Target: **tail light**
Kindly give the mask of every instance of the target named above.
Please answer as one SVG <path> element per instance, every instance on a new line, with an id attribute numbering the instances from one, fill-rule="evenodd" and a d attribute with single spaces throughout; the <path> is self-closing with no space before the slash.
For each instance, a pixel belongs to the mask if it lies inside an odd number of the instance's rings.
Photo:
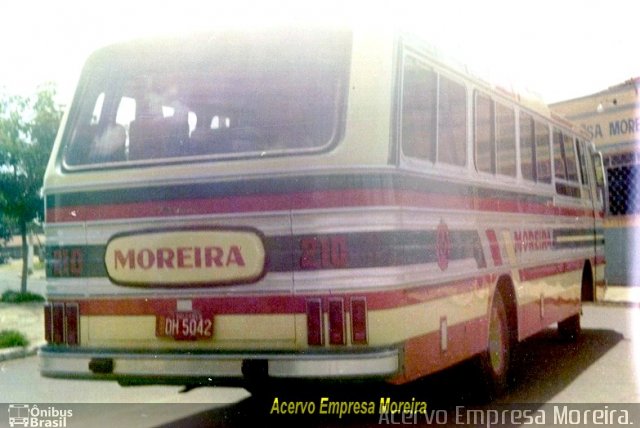
<path id="1" fill-rule="evenodd" d="M 53 343 L 52 331 L 53 333 L 53 316 L 52 305 L 48 302 L 44 307 L 44 327 L 45 339 L 47 343 Z"/>
<path id="2" fill-rule="evenodd" d="M 344 310 L 343 299 L 329 299 L 329 343 L 332 345 L 345 345 L 345 333 Z"/>
<path id="3" fill-rule="evenodd" d="M 66 303 L 65 308 L 65 343 L 68 345 L 77 345 L 79 342 L 79 308 L 77 303 Z"/>
<path id="4" fill-rule="evenodd" d="M 341 298 L 328 298 L 328 341 L 330 345 L 345 345 L 347 342 L 346 336 L 347 328 L 345 316 L 344 300 Z M 307 333 L 308 345 L 321 346 L 325 344 L 324 331 L 325 320 L 323 316 L 322 299 L 310 299 L 306 300 Z M 368 340 L 367 331 L 367 311 L 366 298 L 362 297 L 355 297 L 350 299 L 351 327 L 351 344 L 366 344 Z"/>
<path id="5" fill-rule="evenodd" d="M 44 315 L 45 339 L 48 343 L 55 344 L 77 345 L 79 342 L 79 305 L 76 303 L 67 303 L 57 302 L 46 304 L 44 308 Z"/>
<path id="6" fill-rule="evenodd" d="M 323 329 L 322 308 L 320 299 L 311 299 L 306 302 L 308 345 L 319 346 L 323 345 Z"/>
<path id="7" fill-rule="evenodd" d="M 52 321 L 53 328 L 52 331 L 52 343 L 56 344 L 60 344 L 64 342 L 64 303 L 54 303 L 52 311 L 53 312 Z"/>
<path id="8" fill-rule="evenodd" d="M 351 321 L 352 339 L 352 343 L 357 344 L 367 344 L 367 319 L 366 298 L 351 298 Z"/>

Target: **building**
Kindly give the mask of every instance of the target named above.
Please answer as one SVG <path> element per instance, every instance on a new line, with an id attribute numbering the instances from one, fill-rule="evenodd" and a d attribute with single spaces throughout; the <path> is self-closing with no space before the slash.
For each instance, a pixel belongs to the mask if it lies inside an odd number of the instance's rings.
<path id="1" fill-rule="evenodd" d="M 20 259 L 22 256 L 22 241 L 20 236 L 14 236 L 6 242 L 0 240 L 0 261 L 11 259 Z M 45 238 L 43 234 L 32 234 L 29 243 L 33 255 L 37 256 L 43 259 L 44 246 Z"/>

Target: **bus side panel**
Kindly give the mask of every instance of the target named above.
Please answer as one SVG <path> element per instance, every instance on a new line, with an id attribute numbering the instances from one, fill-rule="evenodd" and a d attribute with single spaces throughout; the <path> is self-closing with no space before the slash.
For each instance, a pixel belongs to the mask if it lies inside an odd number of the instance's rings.
<path id="1" fill-rule="evenodd" d="M 457 307 L 453 310 L 440 309 L 437 318 L 429 333 L 411 338 L 404 343 L 403 370 L 401 374 L 391 381 L 395 383 L 404 383 L 441 370 L 467 359 L 485 350 L 488 342 L 488 318 L 484 315 L 478 316 L 472 315 L 463 321 L 455 322 L 459 314 L 470 313 L 470 308 L 477 308 L 478 312 L 483 311 L 486 306 L 486 296 L 489 290 L 489 284 L 486 284 L 481 293 L 476 292 L 470 304 Z"/>
<path id="2" fill-rule="evenodd" d="M 582 264 L 575 263 L 573 267 L 569 267 L 568 272 L 551 275 L 539 279 L 523 281 L 522 285 L 528 289 L 527 296 L 518 308 L 519 339 L 522 340 L 538 332 L 547 326 L 580 312 L 580 285 L 582 270 Z"/>

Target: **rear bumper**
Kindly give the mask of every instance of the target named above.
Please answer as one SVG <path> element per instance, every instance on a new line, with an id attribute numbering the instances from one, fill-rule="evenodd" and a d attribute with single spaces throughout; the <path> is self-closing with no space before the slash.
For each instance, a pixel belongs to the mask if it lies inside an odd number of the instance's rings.
<path id="1" fill-rule="evenodd" d="M 116 380 L 123 383 L 166 384 L 196 384 L 240 383 L 244 378 L 255 376 L 284 379 L 344 379 L 389 378 L 395 376 L 400 368 L 400 352 L 398 348 L 387 348 L 354 352 L 324 353 L 209 353 L 161 352 L 84 349 L 72 349 L 65 347 L 45 346 L 39 351 L 41 375 L 47 377 L 106 380 Z"/>

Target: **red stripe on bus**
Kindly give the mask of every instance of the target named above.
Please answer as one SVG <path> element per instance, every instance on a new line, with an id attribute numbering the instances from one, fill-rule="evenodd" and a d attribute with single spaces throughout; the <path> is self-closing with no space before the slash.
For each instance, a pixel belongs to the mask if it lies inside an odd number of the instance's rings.
<path id="1" fill-rule="evenodd" d="M 530 281 L 556 275 L 583 269 L 584 264 L 584 260 L 575 260 L 575 261 L 556 263 L 522 269 L 519 270 L 520 280 L 523 281 Z"/>
<path id="2" fill-rule="evenodd" d="M 314 294 L 303 296 L 280 295 L 270 296 L 245 296 L 160 298 L 156 299 L 142 298 L 98 299 L 79 301 L 81 314 L 90 316 L 101 315 L 152 315 L 176 310 L 178 300 L 191 300 L 193 310 L 212 311 L 216 314 L 287 314 L 305 313 L 307 299 L 321 299 L 324 312 L 329 308 L 328 300 L 333 297 L 342 297 L 347 302 L 352 298 L 366 298 L 367 310 L 380 310 L 407 306 L 489 287 L 497 277 L 490 275 L 467 280 L 439 285 L 425 286 L 409 289 L 375 292 L 349 293 L 339 294 L 335 293 L 318 295 Z"/>
<path id="3" fill-rule="evenodd" d="M 495 231 L 495 230 L 491 229 L 487 229 L 485 232 L 490 244 L 490 249 L 495 266 L 500 266 L 503 264 L 501 254 L 500 248 Z"/>
<path id="4" fill-rule="evenodd" d="M 47 222 L 51 223 L 160 217 L 277 211 L 347 207 L 389 206 L 420 207 L 435 207 L 445 209 L 568 216 L 574 217 L 579 216 L 594 217 L 591 211 L 571 208 L 551 207 L 544 204 L 511 200 L 489 199 L 432 194 L 413 191 L 394 191 L 370 189 L 324 191 L 271 195 L 185 200 L 169 200 L 123 204 L 83 205 L 47 209 Z"/>

